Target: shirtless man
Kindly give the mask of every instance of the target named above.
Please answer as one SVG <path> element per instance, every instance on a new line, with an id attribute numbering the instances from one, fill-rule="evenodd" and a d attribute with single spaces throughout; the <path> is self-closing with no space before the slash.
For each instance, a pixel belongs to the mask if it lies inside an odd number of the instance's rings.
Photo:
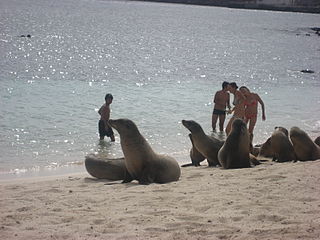
<path id="1" fill-rule="evenodd" d="M 105 136 L 110 137 L 111 141 L 114 142 L 115 140 L 114 134 L 112 129 L 107 123 L 110 118 L 110 104 L 112 103 L 113 99 L 113 98 L 112 94 L 106 94 L 105 99 L 105 104 L 102 105 L 98 112 L 100 114 L 100 118 L 98 126 L 99 126 L 99 132 L 100 140 L 103 140 Z"/>
<path id="2" fill-rule="evenodd" d="M 231 106 L 230 105 L 230 96 L 228 92 L 228 87 L 229 83 L 227 82 L 223 82 L 222 86 L 222 90 L 216 92 L 214 98 L 214 109 L 212 115 L 212 127 L 214 132 L 216 128 L 216 123 L 219 116 L 219 128 L 222 133 L 223 131 L 226 113 L 226 107 L 227 105 L 230 111 Z"/>

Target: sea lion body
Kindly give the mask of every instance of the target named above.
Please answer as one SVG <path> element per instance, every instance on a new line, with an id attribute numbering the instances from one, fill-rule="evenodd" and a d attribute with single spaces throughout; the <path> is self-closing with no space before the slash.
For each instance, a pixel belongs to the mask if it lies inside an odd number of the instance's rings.
<path id="1" fill-rule="evenodd" d="M 315 160 L 320 159 L 320 147 L 314 142 L 311 139 L 304 131 L 297 127 L 292 127 L 290 130 L 290 138 L 293 145 L 294 150 L 297 157 L 297 160 L 306 161 L 311 160 Z"/>
<path id="2" fill-rule="evenodd" d="M 245 123 L 240 119 L 235 119 L 232 124 L 232 129 L 221 149 L 219 150 L 218 154 L 218 158 L 220 163 L 222 167 L 226 169 L 237 168 L 246 168 L 251 167 L 250 162 L 250 158 L 254 159 L 255 157 L 252 155 L 250 155 L 250 136 Z"/>
<path id="3" fill-rule="evenodd" d="M 92 154 L 85 156 L 85 166 L 87 171 L 90 175 L 99 179 L 118 180 L 124 180 L 125 178 L 126 168 L 125 163 L 125 159 L 123 158 L 112 159 Z"/>
<path id="4" fill-rule="evenodd" d="M 187 135 L 189 136 L 192 146 L 190 150 L 190 154 L 191 164 L 186 164 L 182 165 L 182 167 L 193 166 L 200 166 L 200 162 L 201 162 L 206 159 L 205 158 L 197 149 L 194 145 L 192 137 L 192 134 Z"/>
<path id="5" fill-rule="evenodd" d="M 275 128 L 275 129 L 271 137 L 271 146 L 273 153 L 273 160 L 280 162 L 283 162 L 295 160 L 296 158 L 292 143 L 290 141 L 288 137 L 288 131 L 284 128 Z"/>
<path id="6" fill-rule="evenodd" d="M 180 167 L 175 159 L 171 157 L 155 153 L 151 147 L 145 139 L 140 133 L 134 122 L 128 119 L 118 119 L 116 120 L 109 120 L 109 124 L 119 132 L 122 150 L 125 158 L 125 163 L 128 174 L 123 182 L 129 182 L 133 180 L 138 180 L 140 184 L 161 183 L 166 183 L 179 180 L 181 172 L 180 171 Z"/>
<path id="7" fill-rule="evenodd" d="M 207 159 L 209 167 L 210 166 L 215 166 L 220 165 L 217 157 L 219 149 L 223 146 L 223 142 L 213 137 L 206 135 L 203 130 L 201 126 L 197 122 L 190 120 L 182 120 L 182 124 L 191 132 L 193 144 L 194 146 L 198 151 L 202 155 Z"/>

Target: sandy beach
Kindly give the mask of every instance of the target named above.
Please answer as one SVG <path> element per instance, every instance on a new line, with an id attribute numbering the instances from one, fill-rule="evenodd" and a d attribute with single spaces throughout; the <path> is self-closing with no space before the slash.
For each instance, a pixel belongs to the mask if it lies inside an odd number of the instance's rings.
<path id="1" fill-rule="evenodd" d="M 198 167 L 182 168 L 182 174 L 179 181 L 167 184 L 138 185 L 135 181 L 128 184 L 95 179 L 86 173 L 52 177 L 32 178 L 24 180 L 13 180 L 1 181 L 1 222 L 0 233 L 1 239 L 176 239 L 273 239 L 320 239 L 320 160 L 315 161 L 290 163 L 277 163 L 267 162 L 250 169 L 224 170 L 218 168 Z"/>

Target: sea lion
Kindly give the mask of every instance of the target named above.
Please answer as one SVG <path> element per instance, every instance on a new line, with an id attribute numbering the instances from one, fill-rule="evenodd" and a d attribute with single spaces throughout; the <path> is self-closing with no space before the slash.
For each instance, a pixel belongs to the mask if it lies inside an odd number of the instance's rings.
<path id="1" fill-rule="evenodd" d="M 283 162 L 295 160 L 296 158 L 292 143 L 290 141 L 288 137 L 288 133 L 287 129 L 280 127 L 276 127 L 271 137 L 271 148 L 273 152 L 273 160 L 279 162 Z"/>
<path id="2" fill-rule="evenodd" d="M 171 157 L 155 153 L 147 141 L 140 133 L 135 123 L 128 119 L 123 119 L 111 120 L 111 118 L 108 122 L 113 128 L 117 130 L 120 135 L 120 141 L 125 160 L 126 169 L 127 169 L 126 177 L 123 183 L 131 182 L 133 180 L 138 180 L 139 184 L 162 183 L 166 183 L 179 180 L 181 172 L 180 167 L 176 160 Z"/>
<path id="3" fill-rule="evenodd" d="M 125 178 L 126 169 L 125 164 L 125 159 L 123 158 L 110 159 L 98 155 L 92 154 L 90 154 L 85 157 L 85 166 L 87 171 L 90 175 L 99 179 L 118 180 L 124 180 Z"/>
<path id="4" fill-rule="evenodd" d="M 213 137 L 206 135 L 201 126 L 197 122 L 190 120 L 182 120 L 182 124 L 191 132 L 193 143 L 196 149 L 207 159 L 209 167 L 210 166 L 215 166 L 220 165 L 217 155 L 219 151 L 223 144 L 223 142 Z"/>
<path id="5" fill-rule="evenodd" d="M 320 145 L 320 136 L 318 136 L 314 141 L 319 147 Z"/>
<path id="6" fill-rule="evenodd" d="M 247 168 L 251 167 L 250 162 L 250 136 L 246 124 L 243 120 L 237 118 L 233 121 L 231 131 L 222 147 L 218 153 L 218 158 L 220 163 L 222 167 L 226 169 L 237 168 Z"/>
<path id="7" fill-rule="evenodd" d="M 194 166 L 200 166 L 200 161 L 201 163 L 204 159 L 205 161 L 205 157 L 198 151 L 194 145 L 192 137 L 192 134 L 190 134 L 188 135 L 191 141 L 192 147 L 190 150 L 190 155 L 191 163 L 182 165 L 181 167 Z"/>
<path id="8" fill-rule="evenodd" d="M 271 137 L 269 137 L 266 142 L 262 144 L 259 150 L 258 158 L 259 157 L 274 158 L 275 156 L 275 152 L 273 148 L 272 149 Z M 283 127 L 278 127 L 278 126 L 273 129 L 282 132 L 284 135 L 288 137 L 289 134 L 287 129 Z"/>
<path id="9" fill-rule="evenodd" d="M 295 153 L 297 157 L 297 160 L 306 161 L 311 160 L 315 160 L 320 159 L 320 148 L 317 144 L 313 142 L 309 136 L 304 131 L 297 127 L 292 127 L 290 130 L 290 138 L 292 142 Z"/>

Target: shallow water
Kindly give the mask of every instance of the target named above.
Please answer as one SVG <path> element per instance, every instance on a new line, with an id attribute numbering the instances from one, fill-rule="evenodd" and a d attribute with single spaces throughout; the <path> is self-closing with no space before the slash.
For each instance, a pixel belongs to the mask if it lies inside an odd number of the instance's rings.
<path id="1" fill-rule="evenodd" d="M 255 132 L 255 143 L 264 142 L 271 133 L 274 127 L 280 125 L 288 128 L 298 126 L 306 131 L 313 138 L 320 135 L 320 38 L 309 29 L 320 22 L 320 15 L 310 14 L 244 10 L 156 3 L 71 0 L 64 1 L 0 0 L 0 63 L 0 105 L 0 176 L 17 175 L 27 172 L 37 172 L 82 163 L 86 154 L 101 151 L 113 157 L 122 156 L 118 134 L 116 134 L 116 143 L 99 142 L 97 133 L 98 109 L 103 103 L 105 94 L 110 92 L 115 96 L 112 105 L 112 118 L 128 118 L 133 120 L 157 152 L 170 154 L 177 158 L 179 162 L 188 161 L 190 142 L 187 136 L 188 132 L 181 124 L 181 119 L 194 119 L 210 134 L 211 129 L 212 97 L 224 81 L 236 81 L 239 85 L 246 85 L 265 101 L 267 121 L 262 122 L 260 113 Z M 312 69 L 314 74 L 302 73 L 301 69 Z M 23 34 L 31 34 L 32 38 L 18 37 Z"/>

